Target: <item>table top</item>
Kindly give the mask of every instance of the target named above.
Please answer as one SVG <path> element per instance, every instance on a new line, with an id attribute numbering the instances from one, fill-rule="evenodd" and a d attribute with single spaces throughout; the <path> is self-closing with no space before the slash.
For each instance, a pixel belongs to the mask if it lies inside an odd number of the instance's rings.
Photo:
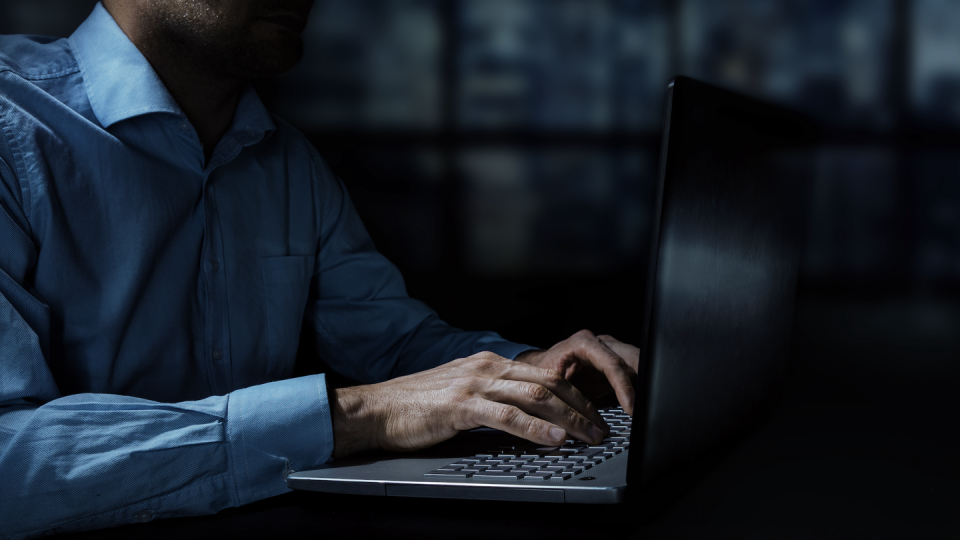
<path id="1" fill-rule="evenodd" d="M 319 534 L 359 537 L 476 538 L 492 539 L 568 537 L 615 531 L 614 537 L 661 539 L 766 538 L 960 538 L 960 348 L 960 308 L 940 326 L 911 322 L 928 320 L 939 304 L 909 303 L 906 307 L 872 302 L 845 304 L 804 304 L 798 311 L 793 358 L 781 401 L 768 412 L 767 419 L 705 472 L 659 488 L 629 491 L 625 502 L 617 506 L 546 504 L 350 496 L 295 492 L 210 516 L 163 520 L 68 536 L 62 538 L 152 538 L 175 539 L 239 537 L 290 538 Z M 941 326 L 943 335 L 928 335 Z"/>
<path id="2" fill-rule="evenodd" d="M 352 496 L 295 492 L 210 516 L 164 520 L 69 536 L 63 538 L 169 538 L 258 537 L 285 538 L 317 533 L 391 537 L 446 538 L 507 538 L 592 535 L 612 529 L 627 537 L 684 538 L 773 537 L 790 532 L 805 538 L 897 537 L 908 532 L 934 538 L 960 534 L 960 446 L 957 442 L 956 423 L 939 412 L 838 403 L 823 403 L 783 410 L 725 456 L 711 471 L 668 493 L 632 492 L 622 505 L 569 505 Z"/>

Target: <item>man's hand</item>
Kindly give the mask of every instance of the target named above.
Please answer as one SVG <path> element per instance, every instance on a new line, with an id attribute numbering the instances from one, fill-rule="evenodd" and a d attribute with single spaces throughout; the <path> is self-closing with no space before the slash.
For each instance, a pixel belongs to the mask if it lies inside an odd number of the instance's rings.
<path id="1" fill-rule="evenodd" d="M 592 403 L 558 371 L 508 360 L 487 351 L 419 373 L 372 385 L 336 389 L 331 398 L 334 434 L 334 457 L 339 458 L 367 449 L 405 451 L 426 448 L 452 437 L 458 432 L 484 426 L 499 429 L 546 446 L 562 445 L 568 434 L 581 440 L 598 443 L 609 433 L 609 427 Z"/>
<path id="2" fill-rule="evenodd" d="M 587 330 L 583 330 L 545 351 L 530 351 L 517 356 L 517 361 L 543 368 L 547 368 L 558 372 L 591 400 L 596 400 L 614 391 L 619 402 L 628 414 L 633 415 L 635 403 L 635 393 L 633 383 L 636 379 L 639 360 L 639 348 L 619 341 L 608 335 L 595 336 Z"/>

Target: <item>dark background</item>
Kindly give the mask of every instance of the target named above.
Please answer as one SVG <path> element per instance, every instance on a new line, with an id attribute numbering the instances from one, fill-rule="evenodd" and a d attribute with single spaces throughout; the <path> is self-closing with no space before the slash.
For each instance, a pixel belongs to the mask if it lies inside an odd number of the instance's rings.
<path id="1" fill-rule="evenodd" d="M 785 414 L 816 406 L 828 411 L 873 406 L 888 411 L 916 411 L 948 433 L 955 431 L 960 383 L 960 2 L 947 0 L 674 0 L 317 0 L 306 32 L 304 60 L 290 75 L 256 83 L 267 107 L 305 133 L 347 186 L 377 246 L 403 271 L 411 295 L 427 302 L 448 322 L 467 329 L 491 329 L 515 341 L 546 347 L 582 328 L 638 341 L 664 89 L 670 78 L 682 74 L 776 101 L 807 113 L 821 128 L 798 297 L 792 361 L 779 411 Z M 96 3 L 88 0 L 6 0 L 0 4 L 0 32 L 68 36 Z M 958 455 L 954 439 L 942 438 L 936 444 Z"/>
<path id="2" fill-rule="evenodd" d="M 547 345 L 584 326 L 637 340 L 637 306 L 641 303 L 665 83 L 681 73 L 778 102 L 806 112 L 820 124 L 826 140 L 818 153 L 802 278 L 802 298 L 825 295 L 861 300 L 909 298 L 931 307 L 905 317 L 926 328 L 952 323 L 960 281 L 960 2 L 940 0 L 794 0 L 781 2 L 686 0 L 317 0 L 306 32 L 304 61 L 289 75 L 256 83 L 268 108 L 304 132 L 345 182 L 379 249 L 401 268 L 412 295 L 427 301 L 447 320 L 462 327 L 500 330 L 509 338 Z M 0 3 L 0 32 L 68 36 L 96 3 L 88 0 L 25 0 Z"/>

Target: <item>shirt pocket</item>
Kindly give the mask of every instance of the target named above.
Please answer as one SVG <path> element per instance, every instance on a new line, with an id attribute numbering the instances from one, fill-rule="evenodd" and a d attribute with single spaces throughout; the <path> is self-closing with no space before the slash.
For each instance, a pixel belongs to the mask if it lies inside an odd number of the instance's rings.
<path id="1" fill-rule="evenodd" d="M 269 352 L 269 376 L 274 379 L 288 377 L 292 372 L 294 365 L 305 308 L 307 303 L 314 262 L 314 258 L 310 256 L 283 256 L 260 258 L 260 264 L 263 286 L 266 324 Z"/>

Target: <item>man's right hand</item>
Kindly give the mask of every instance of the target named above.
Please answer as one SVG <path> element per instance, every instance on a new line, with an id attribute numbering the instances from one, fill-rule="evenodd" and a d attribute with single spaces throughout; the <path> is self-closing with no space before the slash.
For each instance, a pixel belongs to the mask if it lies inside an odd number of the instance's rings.
<path id="1" fill-rule="evenodd" d="M 336 389 L 331 397 L 334 437 L 334 457 L 339 458 L 368 449 L 410 451 L 428 447 L 450 438 L 462 431 L 484 426 L 498 429 L 546 446 L 558 446 L 569 436 L 593 443 L 600 442 L 610 431 L 596 407 L 558 372 L 512 361 L 486 351 L 425 371 L 377 384 Z"/>

